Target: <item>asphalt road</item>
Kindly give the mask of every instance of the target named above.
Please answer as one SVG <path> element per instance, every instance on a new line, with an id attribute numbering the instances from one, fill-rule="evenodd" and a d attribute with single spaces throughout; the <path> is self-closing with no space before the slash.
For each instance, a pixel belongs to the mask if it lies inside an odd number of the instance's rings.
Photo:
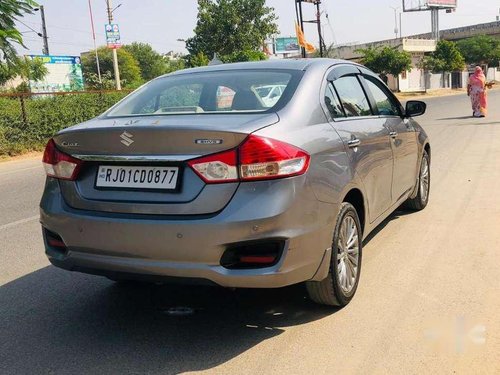
<path id="1" fill-rule="evenodd" d="M 163 374 L 198 371 L 221 374 L 299 373 L 330 374 L 335 371 L 345 374 L 500 373 L 500 271 L 500 95 L 498 91 L 490 94 L 490 117 L 471 120 L 468 99 L 464 95 L 428 100 L 428 114 L 420 119 L 431 138 L 433 147 L 431 199 L 427 209 L 419 213 L 397 212 L 386 221 L 365 245 L 361 281 L 356 297 L 349 306 L 341 310 L 318 307 L 307 300 L 301 286 L 277 290 L 251 290 L 235 292 L 221 289 L 161 286 L 119 286 L 105 279 L 59 270 L 49 265 L 43 253 L 37 206 L 43 188 L 44 174 L 39 161 L 31 159 L 0 163 L 0 374 L 119 374 L 134 373 Z M 187 316 L 171 316 L 167 311 L 176 305 L 195 308 L 195 314 Z"/>

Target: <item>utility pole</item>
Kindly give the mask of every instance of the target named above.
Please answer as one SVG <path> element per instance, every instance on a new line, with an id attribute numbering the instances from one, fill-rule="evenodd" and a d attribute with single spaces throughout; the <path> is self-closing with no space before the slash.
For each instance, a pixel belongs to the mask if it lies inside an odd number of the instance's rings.
<path id="1" fill-rule="evenodd" d="M 117 54 L 117 50 L 118 49 L 114 48 L 112 49 L 113 59 L 114 73 L 115 77 L 116 87 L 117 90 L 121 90 L 121 86 L 119 69 L 118 62 Z M 112 0 L 106 0 L 108 17 L 109 24 L 113 24 L 113 19 Z"/>
<path id="2" fill-rule="evenodd" d="M 302 4 L 302 0 L 296 0 L 296 1 L 298 4 L 298 9 L 299 23 L 303 34 L 304 32 L 304 24 L 303 17 Z M 306 51 L 305 47 L 301 47 L 302 57 L 305 58 L 306 56 Z"/>
<path id="3" fill-rule="evenodd" d="M 321 18 L 320 5 L 321 1 L 317 0 L 315 3 L 317 11 L 317 15 L 316 20 L 318 29 L 319 43 L 320 53 L 320 57 L 323 57 L 323 48 L 324 44 L 322 35 L 321 22 Z"/>
<path id="4" fill-rule="evenodd" d="M 319 38 L 319 42 L 320 56 L 323 57 L 325 46 L 322 34 L 321 19 L 321 13 L 320 8 L 321 0 L 296 0 L 296 10 L 298 22 L 303 34 L 304 32 L 304 23 L 313 23 L 317 24 L 318 34 Z M 316 5 L 316 20 L 308 20 L 304 21 L 303 17 L 302 4 L 303 2 L 310 3 Z M 302 46 L 302 57 L 306 57 L 306 49 Z"/>
<path id="5" fill-rule="evenodd" d="M 41 13 L 42 29 L 43 47 L 42 54 L 45 55 L 49 55 L 48 35 L 47 34 L 45 16 L 44 10 L 44 6 L 42 5 L 41 4 L 39 8 Z"/>
<path id="6" fill-rule="evenodd" d="M 94 23 L 92 7 L 91 2 L 91 0 L 88 0 L 89 11 L 90 15 L 91 27 L 93 38 L 93 44 L 94 46 L 95 54 L 97 69 L 99 83 L 102 84 L 102 80 L 100 68 L 99 58 L 96 43 L 96 39 Z"/>

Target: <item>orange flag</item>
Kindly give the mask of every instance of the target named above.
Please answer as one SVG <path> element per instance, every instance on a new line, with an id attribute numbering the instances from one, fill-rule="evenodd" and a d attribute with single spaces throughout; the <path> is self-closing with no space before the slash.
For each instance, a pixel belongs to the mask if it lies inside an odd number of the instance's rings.
<path id="1" fill-rule="evenodd" d="M 304 34 L 298 23 L 295 24 L 295 25 L 298 42 L 298 43 L 300 46 L 305 48 L 307 52 L 311 53 L 315 51 L 316 49 L 314 46 L 306 41 L 305 38 Z"/>

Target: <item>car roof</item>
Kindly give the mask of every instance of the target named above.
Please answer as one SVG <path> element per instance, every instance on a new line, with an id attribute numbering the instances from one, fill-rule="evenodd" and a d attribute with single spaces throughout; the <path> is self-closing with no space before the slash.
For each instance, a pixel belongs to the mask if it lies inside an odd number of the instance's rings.
<path id="1" fill-rule="evenodd" d="M 358 65 L 349 61 L 336 59 L 322 58 L 297 58 L 295 59 L 275 59 L 262 61 L 233 63 L 215 65 L 181 70 L 172 73 L 169 75 L 177 75 L 202 72 L 235 70 L 250 69 L 261 69 L 265 70 L 272 69 L 297 70 L 304 71 L 312 67 L 321 66 L 327 68 L 333 65 L 342 64 Z"/>

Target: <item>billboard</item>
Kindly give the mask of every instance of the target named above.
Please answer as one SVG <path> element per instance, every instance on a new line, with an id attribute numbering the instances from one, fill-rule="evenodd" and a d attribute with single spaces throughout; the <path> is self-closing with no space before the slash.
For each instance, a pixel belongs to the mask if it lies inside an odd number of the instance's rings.
<path id="1" fill-rule="evenodd" d="M 41 59 L 45 65 L 48 71 L 48 73 L 43 80 L 38 82 L 30 81 L 29 83 L 32 92 L 50 92 L 73 91 L 80 91 L 84 89 L 84 85 L 82 69 L 80 58 L 79 56 L 65 56 L 43 55 L 29 55 L 28 58 L 33 59 Z"/>
<path id="2" fill-rule="evenodd" d="M 279 37 L 275 39 L 275 53 L 278 54 L 287 54 L 300 53 L 300 47 L 298 43 L 297 37 Z"/>
<path id="3" fill-rule="evenodd" d="M 437 7 L 445 9 L 452 9 L 457 7 L 457 0 L 429 0 L 427 1 L 427 5 L 429 8 L 433 7 Z"/>
<path id="4" fill-rule="evenodd" d="M 405 12 L 418 11 L 422 11 L 429 10 L 433 8 L 444 9 L 455 9 L 457 6 L 458 0 L 403 0 L 403 9 Z"/>
<path id="5" fill-rule="evenodd" d="M 105 27 L 106 40 L 108 48 L 112 49 L 116 49 L 121 47 L 120 33 L 118 24 L 106 24 Z"/>

